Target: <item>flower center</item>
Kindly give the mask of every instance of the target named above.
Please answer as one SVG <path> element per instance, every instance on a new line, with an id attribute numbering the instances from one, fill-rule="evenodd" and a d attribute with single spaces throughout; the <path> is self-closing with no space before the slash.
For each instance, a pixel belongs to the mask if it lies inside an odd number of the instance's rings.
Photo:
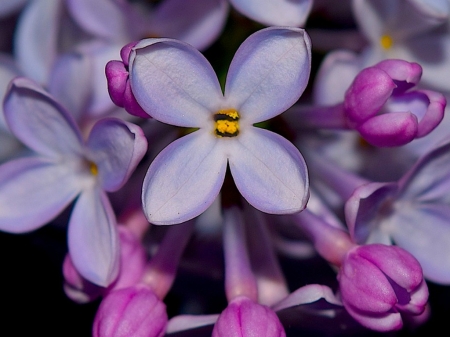
<path id="1" fill-rule="evenodd" d="M 98 168 L 96 164 L 94 162 L 90 161 L 88 162 L 89 168 L 90 173 L 94 176 L 97 176 L 98 174 Z"/>
<path id="2" fill-rule="evenodd" d="M 214 115 L 215 127 L 214 132 L 217 137 L 236 137 L 239 133 L 239 114 L 236 110 L 232 109 L 227 109 L 225 110 L 220 110 Z"/>
<path id="3" fill-rule="evenodd" d="M 393 40 L 391 36 L 387 35 L 382 35 L 380 39 L 380 44 L 383 49 L 387 50 L 391 48 L 392 48 L 393 44 Z"/>

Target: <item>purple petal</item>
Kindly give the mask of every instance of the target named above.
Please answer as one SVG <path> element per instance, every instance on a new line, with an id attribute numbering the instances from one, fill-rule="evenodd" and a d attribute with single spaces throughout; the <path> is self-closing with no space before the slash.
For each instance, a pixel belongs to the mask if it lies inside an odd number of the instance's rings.
<path id="1" fill-rule="evenodd" d="M 0 17 L 6 17 L 17 11 L 26 4 L 27 0 L 3 0 L 0 4 Z"/>
<path id="2" fill-rule="evenodd" d="M 118 119 L 110 118 L 100 120 L 95 124 L 90 134 L 87 144 L 93 159 L 98 167 L 98 173 L 103 189 L 109 192 L 115 191 L 122 187 L 147 151 L 147 141 L 143 132 L 138 126 Z"/>
<path id="3" fill-rule="evenodd" d="M 427 96 L 429 103 L 426 110 L 424 115 L 419 119 L 418 132 L 417 137 L 422 137 L 428 135 L 432 131 L 440 124 L 443 119 L 446 105 L 446 100 L 445 96 L 440 93 L 428 90 L 420 90 L 419 92 Z"/>
<path id="4" fill-rule="evenodd" d="M 378 147 L 391 147 L 404 145 L 412 141 L 417 136 L 418 128 L 418 121 L 416 116 L 409 112 L 394 112 L 380 115 L 371 118 L 359 126 L 357 128 L 362 137 L 371 144 Z"/>
<path id="5" fill-rule="evenodd" d="M 230 0 L 233 6 L 240 12 L 246 16 L 254 20 L 269 26 L 289 26 L 296 27 L 303 26 L 312 8 L 313 1 L 309 0 L 273 0 L 269 1 L 247 0 Z"/>
<path id="6" fill-rule="evenodd" d="M 164 0 L 155 10 L 150 25 L 150 32 L 156 36 L 163 37 L 171 37 L 188 43 L 197 49 L 201 50 L 205 49 L 214 42 L 223 30 L 229 11 L 229 6 L 227 1 L 221 0 Z"/>
<path id="7" fill-rule="evenodd" d="M 405 82 L 410 85 L 409 88 L 419 83 L 422 75 L 422 67 L 417 63 L 412 62 L 408 62 L 404 60 L 396 59 L 388 59 L 380 62 L 375 65 L 374 64 L 374 68 L 380 69 L 386 72 L 394 81 L 401 82 Z"/>
<path id="8" fill-rule="evenodd" d="M 197 328 L 209 325 L 213 325 L 217 320 L 219 316 L 218 314 L 213 314 L 209 315 L 182 315 L 176 316 L 170 319 L 168 323 L 166 333 L 169 334 L 178 332 Z"/>
<path id="9" fill-rule="evenodd" d="M 241 120 L 251 124 L 263 121 L 278 115 L 285 111 L 297 101 L 303 92 L 309 80 L 311 59 L 311 44 L 308 36 L 303 29 L 271 27 L 256 32 L 241 44 L 232 61 L 227 77 L 225 91 L 226 102 L 229 108 L 233 108 L 241 113 Z"/>
<path id="10" fill-rule="evenodd" d="M 11 131 L 14 135 L 31 149 L 46 156 L 55 157 L 78 155 L 83 152 L 81 141 L 81 136 L 75 123 L 69 114 L 48 94 L 43 89 L 33 82 L 25 78 L 16 78 L 12 83 L 9 91 L 6 95 L 4 104 L 5 118 Z"/>
<path id="11" fill-rule="evenodd" d="M 15 37 L 15 48 L 16 56 L 21 68 L 27 76 L 41 83 L 47 83 L 51 67 L 56 57 L 57 49 L 57 39 L 59 32 L 58 28 L 62 14 L 63 5 L 63 1 L 58 0 L 56 1 L 30 1 L 21 14 Z"/>
<path id="12" fill-rule="evenodd" d="M 239 134 L 230 150 L 229 163 L 230 169 L 238 189 L 248 202 L 261 211 L 276 214 L 285 214 L 298 212 L 304 208 L 309 197 L 309 182 L 306 165 L 303 158 L 295 146 L 284 138 L 272 132 L 262 129 L 252 127 Z"/>
<path id="13" fill-rule="evenodd" d="M 399 330 L 403 327 L 403 323 L 402 318 L 400 313 L 393 311 L 381 314 L 371 316 L 364 312 L 350 306 L 346 306 L 346 309 L 351 316 L 358 322 L 365 327 L 375 331 L 386 332 L 392 331 Z"/>
<path id="14" fill-rule="evenodd" d="M 315 284 L 311 284 L 302 287 L 296 290 L 274 306 L 272 307 L 276 311 L 280 311 L 295 306 L 311 304 L 323 299 L 331 305 L 340 306 L 342 305 L 341 301 L 334 295 L 332 290 L 327 286 Z"/>
<path id="15" fill-rule="evenodd" d="M 83 191 L 78 198 L 71 215 L 68 231 L 68 245 L 70 254 L 75 267 L 83 277 L 95 284 L 105 287 L 109 285 L 118 276 L 120 255 L 119 248 L 119 242 L 115 216 L 107 196 L 104 192 L 97 188 L 90 188 Z"/>
<path id="16" fill-rule="evenodd" d="M 144 181 L 142 194 L 144 211 L 150 223 L 165 225 L 184 222 L 200 214 L 210 206 L 217 196 L 223 183 L 226 169 L 226 153 L 223 142 L 216 138 L 208 131 L 198 130 L 173 142 L 162 151 L 151 164 Z"/>
<path id="17" fill-rule="evenodd" d="M 450 207 L 444 204 L 438 205 L 427 205 L 415 204 L 411 207 L 402 207 L 396 214 L 395 221 L 395 225 L 390 226 L 390 232 L 395 243 L 399 246 L 407 250 L 417 258 L 423 269 L 424 277 L 431 281 L 443 284 L 450 284 L 450 262 L 449 258 L 450 236 L 450 225 L 448 221 L 450 214 Z"/>
<path id="18" fill-rule="evenodd" d="M 17 233 L 30 231 L 43 226 L 65 209 L 81 190 L 82 183 L 75 179 L 74 174 L 70 168 L 66 166 L 57 164 L 38 157 L 27 158 L 14 160 L 0 166 L 0 197 L 1 213 L 0 228 L 5 231 Z"/>
<path id="19" fill-rule="evenodd" d="M 191 46 L 176 40 L 164 39 L 148 39 L 137 44 L 130 56 L 130 81 L 133 92 L 139 104 L 149 115 L 162 122 L 178 126 L 193 127 L 199 127 L 212 124 L 211 116 L 221 108 L 223 98 L 217 76 L 209 63 L 202 54 Z"/>

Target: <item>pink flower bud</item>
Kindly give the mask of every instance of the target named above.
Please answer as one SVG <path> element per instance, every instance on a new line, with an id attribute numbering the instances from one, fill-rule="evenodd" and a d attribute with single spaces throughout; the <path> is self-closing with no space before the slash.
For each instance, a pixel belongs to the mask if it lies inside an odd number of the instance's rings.
<path id="1" fill-rule="evenodd" d="M 237 336 L 248 337 L 256 336 L 261 337 L 285 337 L 286 335 L 282 325 L 274 311 L 268 307 L 254 302 L 246 297 L 241 296 L 233 299 L 219 317 L 214 327 L 212 337 L 233 337 Z"/>
<path id="2" fill-rule="evenodd" d="M 93 329 L 93 337 L 162 337 L 165 333 L 168 319 L 165 305 L 154 293 L 149 287 L 142 285 L 126 288 L 113 291 L 106 296 L 100 305 L 94 320 Z"/>
<path id="3" fill-rule="evenodd" d="M 349 314 L 360 323 L 368 328 L 380 331 L 387 331 L 400 329 L 403 324 L 401 314 L 412 315 L 419 315 L 424 311 L 428 298 L 428 290 L 422 274 L 422 269 L 418 261 L 409 253 L 400 247 L 377 244 L 358 246 L 350 250 L 345 257 L 339 272 L 338 277 L 342 301 Z"/>

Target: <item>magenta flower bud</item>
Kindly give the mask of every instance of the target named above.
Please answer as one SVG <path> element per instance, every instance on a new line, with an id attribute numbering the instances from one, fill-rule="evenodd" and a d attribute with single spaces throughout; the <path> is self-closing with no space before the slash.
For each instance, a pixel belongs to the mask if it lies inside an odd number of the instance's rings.
<path id="1" fill-rule="evenodd" d="M 135 116 L 143 118 L 151 118 L 140 106 L 137 102 L 131 90 L 131 87 L 129 81 L 128 61 L 131 50 L 136 44 L 138 42 L 133 42 L 124 46 L 121 51 L 121 55 L 122 61 L 118 61 L 114 60 L 107 63 L 105 69 L 110 97 L 114 104 L 125 109 L 129 113 Z"/>
<path id="2" fill-rule="evenodd" d="M 409 253 L 400 247 L 377 244 L 358 246 L 350 250 L 345 257 L 339 272 L 338 277 L 342 301 L 349 314 L 362 325 L 378 331 L 387 331 L 400 329 L 403 325 L 401 314 L 410 315 L 420 315 L 425 309 L 428 298 L 428 290 L 422 274 L 422 269 L 418 261 Z"/>
<path id="3" fill-rule="evenodd" d="M 266 306 L 258 304 L 246 297 L 241 296 L 233 299 L 219 317 L 213 329 L 212 337 L 233 337 L 237 336 L 248 337 L 254 336 L 263 337 L 285 337 L 286 335 L 283 327 L 278 317 L 273 310 Z"/>
<path id="4" fill-rule="evenodd" d="M 349 127 L 358 131 L 364 139 L 373 145 L 383 147 L 401 146 L 408 143 L 414 139 L 422 137 L 430 133 L 443 119 L 446 102 L 445 98 L 442 94 L 428 90 L 409 90 L 418 84 L 422 73 L 422 69 L 419 64 L 400 60 L 391 59 L 382 61 L 374 66 L 362 70 L 355 78 L 345 95 L 344 108 L 346 120 Z"/>
<path id="5" fill-rule="evenodd" d="M 75 268 L 69 254 L 66 254 L 63 264 L 64 287 L 64 291 L 68 297 L 72 300 L 77 303 L 87 303 L 92 301 L 99 297 L 103 293 L 104 288 L 94 284 L 83 278 Z"/>
<path id="6" fill-rule="evenodd" d="M 126 288 L 113 291 L 106 296 L 100 305 L 95 317 L 93 327 L 93 337 L 162 337 L 165 333 L 168 319 L 165 305 L 154 293 L 149 287 L 142 285 Z"/>

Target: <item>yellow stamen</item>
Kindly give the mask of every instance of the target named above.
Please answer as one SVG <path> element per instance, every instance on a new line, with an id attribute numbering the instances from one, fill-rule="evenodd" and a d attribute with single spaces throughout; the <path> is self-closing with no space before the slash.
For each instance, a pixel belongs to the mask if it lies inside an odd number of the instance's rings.
<path id="1" fill-rule="evenodd" d="M 93 162 L 89 162 L 89 169 L 92 175 L 97 176 L 98 174 L 98 169 L 97 165 Z"/>
<path id="2" fill-rule="evenodd" d="M 225 110 L 221 110 L 216 113 L 214 117 L 215 125 L 215 129 L 214 129 L 216 137 L 234 137 L 238 135 L 239 131 L 239 124 L 238 122 L 239 118 L 239 114 L 236 110 L 232 109 L 227 109 Z"/>
<path id="3" fill-rule="evenodd" d="M 386 50 L 392 48 L 393 44 L 393 40 L 391 36 L 387 35 L 383 35 L 380 39 L 380 43 L 382 48 Z"/>

